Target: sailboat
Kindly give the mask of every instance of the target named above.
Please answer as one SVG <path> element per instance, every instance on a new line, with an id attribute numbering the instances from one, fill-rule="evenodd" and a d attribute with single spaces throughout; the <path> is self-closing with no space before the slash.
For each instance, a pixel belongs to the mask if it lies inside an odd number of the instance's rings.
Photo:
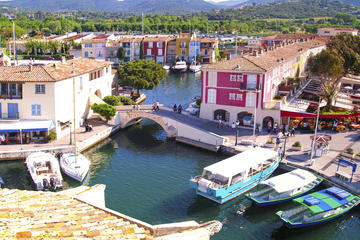
<path id="1" fill-rule="evenodd" d="M 60 165 L 61 169 L 65 174 L 74 179 L 80 182 L 82 182 L 88 173 L 90 165 L 90 161 L 83 155 L 77 151 L 76 142 L 76 132 L 75 127 L 76 120 L 75 122 L 76 117 L 75 104 L 75 79 L 73 79 L 73 93 L 74 115 L 74 152 L 70 153 L 63 154 L 60 158 Z"/>

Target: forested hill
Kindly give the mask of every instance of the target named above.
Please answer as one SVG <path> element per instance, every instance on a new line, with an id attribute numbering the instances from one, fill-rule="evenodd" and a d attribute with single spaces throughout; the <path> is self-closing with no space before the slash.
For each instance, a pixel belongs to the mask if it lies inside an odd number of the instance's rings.
<path id="1" fill-rule="evenodd" d="M 118 12 L 127 13 L 142 13 L 140 12 L 149 13 L 176 14 L 184 14 L 203 11 L 209 11 L 217 8 L 216 6 L 202 0 L 13 0 L 11 1 L 0 1 L 0 5 L 14 6 L 19 7 L 32 9 L 54 11 L 67 10 L 90 11 Z"/>
<path id="2" fill-rule="evenodd" d="M 360 8 L 352 5 L 346 4 L 337 0 L 299 0 L 295 1 L 292 1 L 269 3 L 261 5 L 257 5 L 245 6 L 240 8 L 226 9 L 208 12 L 203 15 L 207 16 L 209 20 L 238 20 L 261 19 L 281 18 L 286 19 L 308 18 L 321 17 L 329 17 L 334 16 L 338 13 L 349 13 L 358 16 L 360 15 Z"/>

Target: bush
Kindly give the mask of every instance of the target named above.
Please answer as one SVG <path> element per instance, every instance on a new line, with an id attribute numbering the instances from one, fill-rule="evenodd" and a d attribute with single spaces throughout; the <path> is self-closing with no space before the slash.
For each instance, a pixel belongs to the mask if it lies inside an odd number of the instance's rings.
<path id="1" fill-rule="evenodd" d="M 201 103 L 201 99 L 196 99 L 196 103 L 199 107 Z"/>
<path id="2" fill-rule="evenodd" d="M 344 151 L 344 152 L 352 155 L 353 153 L 354 155 L 354 152 L 352 148 L 349 148 Z"/>
<path id="3" fill-rule="evenodd" d="M 50 142 L 55 140 L 57 136 L 56 132 L 52 131 L 50 131 L 48 136 L 47 137 L 47 141 Z"/>
<path id="4" fill-rule="evenodd" d="M 111 95 L 109 96 L 105 96 L 103 99 L 103 101 L 112 106 L 116 106 L 120 104 L 121 101 L 120 100 L 119 96 L 115 96 Z"/>
<path id="5" fill-rule="evenodd" d="M 106 104 L 96 104 L 92 105 L 91 109 L 95 112 L 99 114 L 100 114 L 100 116 L 104 117 L 107 121 L 111 119 L 111 118 L 115 116 L 116 112 L 116 108 L 110 105 L 105 103 Z"/>
<path id="6" fill-rule="evenodd" d="M 298 140 L 297 142 L 296 142 L 291 146 L 296 147 L 301 147 L 302 146 Z"/>
<path id="7" fill-rule="evenodd" d="M 120 100 L 123 104 L 124 105 L 136 105 L 136 102 L 129 98 L 124 96 L 118 96 Z"/>
<path id="8" fill-rule="evenodd" d="M 274 99 L 277 100 L 281 100 L 281 96 L 278 94 L 274 96 Z"/>
<path id="9" fill-rule="evenodd" d="M 274 144 L 273 140 L 271 139 L 267 141 L 266 144 Z"/>

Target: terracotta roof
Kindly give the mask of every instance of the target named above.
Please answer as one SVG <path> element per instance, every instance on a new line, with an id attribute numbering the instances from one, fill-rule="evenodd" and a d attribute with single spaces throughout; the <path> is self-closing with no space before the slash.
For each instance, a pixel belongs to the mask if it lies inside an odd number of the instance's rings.
<path id="1" fill-rule="evenodd" d="M 151 240 L 153 236 L 149 229 L 140 226 L 125 216 L 101 206 L 96 207 L 82 200 L 77 196 L 98 186 L 90 188 L 81 188 L 82 192 L 74 192 L 77 190 L 64 191 L 57 193 L 51 192 L 29 191 L 10 189 L 0 189 L 0 216 L 1 220 L 0 229 L 0 238 L 3 239 L 143 239 Z"/>
<path id="2" fill-rule="evenodd" d="M 274 35 L 268 36 L 261 38 L 264 40 L 281 39 L 295 39 L 308 38 L 313 37 L 318 35 L 315 34 L 278 34 Z"/>
<path id="3" fill-rule="evenodd" d="M 32 70 L 30 71 L 29 65 L 22 66 L 18 66 L 0 67 L 0 81 L 3 82 L 54 82 L 64 80 L 72 77 L 77 76 L 108 66 L 112 64 L 111 62 L 100 61 L 88 58 L 79 57 L 68 61 L 65 64 L 60 62 L 44 66 L 32 66 Z"/>
<path id="4" fill-rule="evenodd" d="M 203 68 L 206 69 L 227 70 L 242 71 L 261 71 L 261 72 L 270 70 L 282 63 L 301 54 L 306 50 L 324 45 L 325 45 L 328 38 L 317 37 L 313 40 L 306 41 L 302 42 L 295 42 L 297 43 L 287 45 L 283 47 L 278 47 L 272 51 L 263 52 L 262 54 L 258 54 L 258 56 L 248 55 L 239 56 L 227 61 L 215 63 Z"/>
<path id="5" fill-rule="evenodd" d="M 172 38 L 166 37 L 150 36 L 145 36 L 144 38 L 144 42 L 148 42 L 153 41 L 153 42 L 160 41 L 167 41 L 171 39 Z"/>
<path id="6" fill-rule="evenodd" d="M 136 38 L 123 38 L 119 41 L 122 42 L 131 42 L 129 41 L 134 42 L 140 42 L 144 39 L 142 37 L 138 38 L 140 37 Z"/>
<path id="7" fill-rule="evenodd" d="M 54 35 L 56 36 L 51 36 L 46 39 L 50 39 L 48 40 L 53 39 L 64 36 L 65 35 Z"/>
<path id="8" fill-rule="evenodd" d="M 317 30 L 325 30 L 323 31 L 327 30 L 332 31 L 330 30 L 343 31 L 358 31 L 357 29 L 353 28 L 320 28 Z"/>
<path id="9" fill-rule="evenodd" d="M 69 41 L 76 40 L 87 36 L 90 34 L 77 34 L 77 35 L 69 37 L 64 40 Z"/>
<path id="10" fill-rule="evenodd" d="M 202 42 L 207 43 L 211 42 L 209 43 L 214 43 L 218 40 L 214 38 L 197 38 L 196 40 Z"/>
<path id="11" fill-rule="evenodd" d="M 96 36 L 92 39 L 106 39 L 111 36 L 106 34 L 105 34 L 101 34 Z"/>

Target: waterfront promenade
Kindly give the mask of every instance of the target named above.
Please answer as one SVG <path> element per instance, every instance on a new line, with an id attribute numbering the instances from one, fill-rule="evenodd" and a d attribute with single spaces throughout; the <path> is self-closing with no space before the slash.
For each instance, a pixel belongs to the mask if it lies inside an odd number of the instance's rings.
<path id="1" fill-rule="evenodd" d="M 303 132 L 296 132 L 295 137 L 287 137 L 286 152 L 286 157 L 283 161 L 283 165 L 294 168 L 299 167 L 314 171 L 325 177 L 333 182 L 337 182 L 358 193 L 360 188 L 360 168 L 357 168 L 351 184 L 341 181 L 335 176 L 337 169 L 337 161 L 344 149 L 353 148 L 355 153 L 360 153 L 360 142 L 356 140 L 360 139 L 360 132 L 354 131 L 341 133 L 331 132 L 324 132 L 332 136 L 329 152 L 325 156 L 314 158 L 313 164 L 310 163 L 310 156 L 311 142 L 310 137 L 313 133 Z M 238 128 L 239 135 L 238 140 L 239 146 L 235 146 L 235 131 L 229 126 L 223 126 L 219 127 L 217 122 L 198 118 L 185 112 L 181 114 L 174 113 L 172 109 L 165 107 L 161 107 L 160 111 L 153 112 L 149 106 L 143 106 L 141 111 L 158 116 L 169 118 L 205 132 L 209 132 L 229 139 L 224 149 L 229 150 L 243 151 L 250 147 L 249 145 L 242 145 L 240 142 L 253 139 L 253 133 L 252 129 L 248 129 Z M 87 149 L 96 143 L 105 140 L 110 135 L 118 131 L 120 127 L 115 124 L 115 120 L 113 119 L 106 123 L 99 118 L 95 117 L 88 121 L 93 127 L 93 131 L 86 133 L 84 128 L 77 129 L 77 143 L 80 151 Z M 49 143 L 44 144 L 0 145 L 0 156 L 5 153 L 24 151 L 49 151 L 54 153 L 62 151 L 72 151 L 73 147 L 70 143 L 70 136 L 69 135 Z M 264 145 L 268 140 L 274 136 L 264 131 L 260 133 L 256 132 L 256 144 L 260 146 Z M 291 145 L 298 140 L 303 146 L 302 151 L 295 151 L 291 150 Z M 339 170 L 347 175 L 351 175 L 351 167 L 343 166 Z M 129 106 L 124 108 L 120 111 L 135 111 Z M 360 163 L 358 160 L 351 160 L 356 163 Z M 281 145 L 285 142 L 283 138 Z"/>

